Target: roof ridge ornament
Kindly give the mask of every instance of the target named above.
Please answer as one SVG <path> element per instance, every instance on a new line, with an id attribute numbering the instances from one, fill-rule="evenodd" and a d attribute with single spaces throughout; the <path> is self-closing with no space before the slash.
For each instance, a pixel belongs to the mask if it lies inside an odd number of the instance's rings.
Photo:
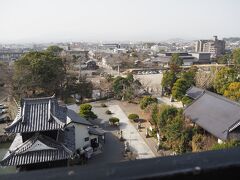
<path id="1" fill-rule="evenodd" d="M 48 107 L 48 121 L 52 120 L 51 119 L 51 100 L 49 98 Z"/>
<path id="2" fill-rule="evenodd" d="M 26 101 L 24 101 L 21 115 L 22 119 L 22 124 L 26 123 L 25 122 L 25 111 L 26 105 Z"/>

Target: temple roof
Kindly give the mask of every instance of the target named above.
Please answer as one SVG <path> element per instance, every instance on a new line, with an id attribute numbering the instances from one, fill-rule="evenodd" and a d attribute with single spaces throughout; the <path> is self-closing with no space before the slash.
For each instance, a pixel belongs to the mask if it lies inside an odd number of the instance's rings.
<path id="1" fill-rule="evenodd" d="M 21 141 L 21 135 L 17 134 L 8 152 L 0 163 L 2 167 L 3 166 L 16 166 L 20 165 L 37 163 L 54 161 L 68 159 L 70 158 L 73 152 L 70 150 L 64 145 L 54 140 L 53 139 L 43 135 L 37 134 L 28 140 L 23 143 Z"/>
<path id="2" fill-rule="evenodd" d="M 63 106 L 60 106 L 55 98 L 56 97 L 47 97 L 45 98 L 33 98 L 23 99 L 21 102 L 18 113 L 15 119 L 12 124 L 5 129 L 7 133 L 33 132 L 55 130 L 63 128 L 66 123 L 67 115 L 67 108 Z"/>
<path id="3" fill-rule="evenodd" d="M 226 140 L 228 138 L 228 134 L 235 129 L 240 125 L 240 104 L 224 97 L 206 90 L 202 90 L 198 88 L 194 96 L 196 98 L 189 106 L 185 108 L 184 112 L 185 116 L 191 119 L 195 123 L 216 137 L 222 140 Z M 192 89 L 189 90 L 192 92 Z M 189 92 L 186 93 L 189 94 Z"/>

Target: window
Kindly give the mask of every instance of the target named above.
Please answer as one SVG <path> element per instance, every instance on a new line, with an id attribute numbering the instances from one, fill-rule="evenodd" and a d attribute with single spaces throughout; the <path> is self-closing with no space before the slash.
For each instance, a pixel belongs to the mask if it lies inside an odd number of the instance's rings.
<path id="1" fill-rule="evenodd" d="M 83 139 L 86 141 L 84 142 L 89 141 L 89 137 L 87 137 Z"/>

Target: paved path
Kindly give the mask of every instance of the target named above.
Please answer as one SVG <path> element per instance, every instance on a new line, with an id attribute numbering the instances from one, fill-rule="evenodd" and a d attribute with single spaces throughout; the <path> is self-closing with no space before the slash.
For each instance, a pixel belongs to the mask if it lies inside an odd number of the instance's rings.
<path id="1" fill-rule="evenodd" d="M 171 105 L 177 108 L 182 108 L 183 107 L 182 102 L 171 102 L 169 98 L 165 97 L 157 97 L 157 98 L 160 103 L 164 103 L 171 106 Z"/>
<path id="2" fill-rule="evenodd" d="M 138 159 L 152 158 L 156 156 L 154 154 L 152 151 L 148 146 L 139 133 L 128 119 L 124 112 L 122 110 L 118 105 L 110 105 L 109 108 L 110 111 L 115 114 L 112 116 L 119 118 L 120 120 L 120 128 L 123 132 L 123 136 L 129 144 L 131 149 L 132 150 L 138 154 L 137 160 Z"/>

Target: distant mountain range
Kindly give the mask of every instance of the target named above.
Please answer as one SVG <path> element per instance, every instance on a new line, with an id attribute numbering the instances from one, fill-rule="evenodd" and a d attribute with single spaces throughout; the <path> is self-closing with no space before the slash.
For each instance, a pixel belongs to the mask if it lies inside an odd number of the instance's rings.
<path id="1" fill-rule="evenodd" d="M 184 43 L 193 41 L 193 40 L 178 38 L 172 38 L 167 40 L 164 42 L 175 43 Z"/>
<path id="2" fill-rule="evenodd" d="M 228 38 L 224 38 L 222 39 L 229 42 L 233 42 L 240 41 L 240 37 L 230 37 Z"/>

